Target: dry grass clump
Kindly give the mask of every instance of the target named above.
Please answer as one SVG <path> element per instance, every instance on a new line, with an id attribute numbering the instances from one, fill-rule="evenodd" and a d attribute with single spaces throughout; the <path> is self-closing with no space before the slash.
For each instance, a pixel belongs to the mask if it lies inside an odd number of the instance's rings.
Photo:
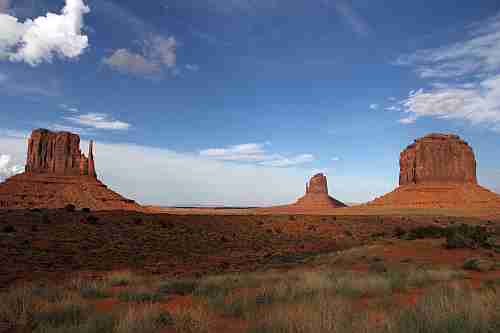
<path id="1" fill-rule="evenodd" d="M 365 318 L 354 311 L 352 301 L 339 297 L 332 297 L 326 294 L 319 294 L 314 297 L 305 298 L 298 302 L 283 305 L 277 304 L 266 311 L 262 311 L 259 318 L 252 322 L 247 332 L 249 333 L 308 332 L 322 333 L 349 332 L 362 332 L 366 324 Z"/>
<path id="2" fill-rule="evenodd" d="M 410 333 L 465 333 L 469 332 L 482 333 L 500 332 L 500 299 L 496 293 L 490 291 L 484 292 L 475 291 L 466 286 L 440 286 L 428 292 L 417 305 L 401 312 L 399 316 L 387 322 L 386 326 L 383 330 L 384 333 L 397 333 L 401 332 Z"/>
<path id="3" fill-rule="evenodd" d="M 144 289 L 145 290 L 126 290 L 119 293 L 117 297 L 119 301 L 124 302 L 147 303 L 158 303 L 162 301 L 163 295 L 157 292 Z"/>
<path id="4" fill-rule="evenodd" d="M 218 332 L 213 326 L 216 319 L 209 306 L 206 301 L 199 301 L 192 305 L 181 308 L 172 313 L 174 320 L 175 331 L 181 333 L 199 333 Z"/>
<path id="5" fill-rule="evenodd" d="M 173 319 L 170 314 L 162 311 L 150 304 L 142 307 L 132 306 L 127 311 L 117 322 L 114 332 L 117 333 L 132 333 L 136 332 L 147 333 L 153 333 L 170 326 L 174 325 Z"/>

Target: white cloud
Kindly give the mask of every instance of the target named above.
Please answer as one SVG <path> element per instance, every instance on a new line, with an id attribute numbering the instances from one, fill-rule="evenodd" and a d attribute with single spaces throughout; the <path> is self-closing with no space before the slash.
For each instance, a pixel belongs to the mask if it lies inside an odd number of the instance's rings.
<path id="1" fill-rule="evenodd" d="M 125 196 L 146 204 L 169 205 L 223 205 L 246 206 L 284 204 L 293 202 L 303 194 L 305 182 L 310 175 L 309 170 L 293 168 L 280 169 L 251 164 L 230 163 L 211 159 L 194 154 L 183 154 L 169 150 L 131 144 L 111 144 L 97 141 L 96 146 L 96 165 L 100 179 L 111 188 Z M 12 160 L 24 161 L 26 156 L 26 140 L 0 137 L 0 151 L 12 156 Z M 83 141 L 81 150 L 85 151 L 89 142 Z"/>
<path id="2" fill-rule="evenodd" d="M 161 67 L 156 63 L 151 62 L 143 56 L 139 54 L 136 54 L 126 49 L 118 49 L 109 57 L 104 59 L 103 63 L 109 66 L 114 69 L 124 73 L 129 73 L 139 75 L 147 75 L 159 72 Z"/>
<path id="3" fill-rule="evenodd" d="M 482 124 L 494 128 L 500 126 L 500 74 L 480 82 L 479 86 L 475 88 L 448 87 L 440 88 L 434 88 L 428 91 L 420 90 L 410 94 L 408 98 L 402 102 L 407 116 L 400 121 L 403 123 L 410 123 L 414 122 L 421 117 L 432 117 L 442 119 L 460 119 L 468 121 L 475 125 Z"/>
<path id="4" fill-rule="evenodd" d="M 475 75 L 496 72 L 500 69 L 500 14 L 482 22 L 475 24 L 472 29 L 468 34 L 469 38 L 460 42 L 435 49 L 420 50 L 413 54 L 401 56 L 397 61 L 397 64 L 404 65 L 416 66 L 416 72 L 423 78 L 450 78 L 461 77 L 471 74 Z"/>
<path id="5" fill-rule="evenodd" d="M 314 156 L 311 154 L 303 154 L 291 157 L 286 157 L 280 156 L 275 159 L 272 159 L 268 161 L 264 161 L 259 164 L 266 166 L 279 167 L 288 167 L 300 165 L 308 163 L 314 161 Z"/>
<path id="6" fill-rule="evenodd" d="M 340 161 L 340 158 L 338 157 L 333 157 L 331 160 L 335 162 Z"/>
<path id="7" fill-rule="evenodd" d="M 223 148 L 214 148 L 200 151 L 200 156 L 216 160 L 225 161 L 251 162 L 265 166 L 280 167 L 286 167 L 299 165 L 311 162 L 314 160 L 314 156 L 310 154 L 303 154 L 295 156 L 284 156 L 280 154 L 273 154 L 266 151 L 265 144 L 253 143 L 236 145 Z"/>
<path id="8" fill-rule="evenodd" d="M 421 89 L 410 92 L 408 97 L 392 109 L 402 108 L 405 115 L 399 123 L 410 124 L 415 122 L 422 117 L 429 117 L 443 119 L 465 120 L 474 125 L 481 124 L 493 130 L 500 130 L 500 14 L 480 23 L 476 24 L 469 33 L 468 38 L 461 42 L 435 49 L 417 51 L 413 54 L 401 57 L 397 63 L 403 65 L 414 66 L 417 73 L 421 78 L 431 80 L 429 89 Z"/>
<path id="9" fill-rule="evenodd" d="M 379 106 L 378 104 L 370 104 L 369 108 L 372 110 L 378 110 Z"/>
<path id="10" fill-rule="evenodd" d="M 108 115 L 103 113 L 89 113 L 85 114 L 66 117 L 64 119 L 73 123 L 83 126 L 91 127 L 96 129 L 115 130 L 128 130 L 131 126 L 130 124 L 119 120 L 115 120 Z"/>
<path id="11" fill-rule="evenodd" d="M 400 111 L 403 109 L 399 106 L 393 105 L 392 106 L 386 107 L 385 110 L 388 111 Z"/>
<path id="12" fill-rule="evenodd" d="M 5 14 L 0 14 L 0 58 L 5 58 L 11 61 L 25 62 L 33 66 L 38 65 L 43 62 L 51 62 L 54 56 L 62 58 L 75 58 L 81 55 L 88 46 L 88 36 L 82 35 L 83 21 L 83 16 L 89 12 L 90 10 L 82 0 L 66 0 L 66 5 L 62 10 L 61 14 L 47 13 L 46 16 L 41 16 L 32 20 L 28 19 L 24 22 L 20 22 L 16 17 Z"/>
<path id="13" fill-rule="evenodd" d="M 22 172 L 24 171 L 24 169 L 21 165 L 17 165 L 13 164 L 12 158 L 10 155 L 4 154 L 0 154 L 0 180 L 2 180 Z"/>
<path id="14" fill-rule="evenodd" d="M 66 104 L 59 104 L 59 107 L 64 110 L 72 113 L 77 113 L 79 112 L 78 108 L 69 106 Z"/>
<path id="15" fill-rule="evenodd" d="M 120 72 L 138 75 L 150 75 L 159 73 L 170 70 L 174 73 L 176 69 L 177 57 L 176 53 L 177 45 L 177 40 L 173 37 L 166 38 L 159 36 L 154 36 L 144 42 L 145 46 L 143 52 L 139 54 L 126 49 L 118 49 L 110 56 L 103 59 L 103 63 Z"/>

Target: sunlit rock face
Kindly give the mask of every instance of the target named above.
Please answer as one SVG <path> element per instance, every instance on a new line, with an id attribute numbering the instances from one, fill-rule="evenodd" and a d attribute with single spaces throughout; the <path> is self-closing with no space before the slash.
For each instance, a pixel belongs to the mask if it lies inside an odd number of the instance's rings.
<path id="1" fill-rule="evenodd" d="M 93 152 L 94 144 L 90 142 L 88 157 L 83 154 L 80 149 L 80 136 L 69 132 L 54 132 L 44 129 L 36 129 L 32 133 L 28 142 L 27 160 L 24 173 L 8 178 L 4 183 L 0 184 L 0 208 L 15 209 L 46 208 L 62 208 L 68 205 L 74 205 L 78 208 L 89 208 L 95 210 L 142 210 L 142 207 L 133 201 L 125 198 L 110 189 L 97 179 Z"/>
<path id="2" fill-rule="evenodd" d="M 417 140 L 403 151 L 400 156 L 400 168 L 399 187 L 392 192 L 374 200 L 367 205 L 372 206 L 377 206 L 419 208 L 446 208 L 465 209 L 500 208 L 500 196 L 493 192 L 478 185 L 476 173 L 476 159 L 472 148 L 457 135 L 447 134 L 431 134 Z"/>
<path id="3" fill-rule="evenodd" d="M 328 189 L 328 185 L 326 176 L 320 173 L 312 177 L 309 182 L 306 186 L 306 194 L 302 197 L 296 202 L 295 206 L 307 209 L 336 208 L 341 207 L 345 207 L 345 204 L 329 196 Z"/>
<path id="4" fill-rule="evenodd" d="M 26 167 L 26 172 L 36 174 L 48 174 L 74 176 L 90 176 L 96 178 L 95 168 L 93 156 L 93 142 L 91 142 L 88 158 L 80 151 L 80 136 L 67 132 L 54 132 L 44 129 L 38 129 L 33 131 L 28 142 L 28 151 Z"/>
<path id="5" fill-rule="evenodd" d="M 431 134 L 417 140 L 401 153 L 400 162 L 400 178 L 399 182 L 400 186 L 412 184 L 439 183 L 472 184 L 477 184 L 476 167 L 476 160 L 472 148 L 464 141 L 455 135 L 445 134 Z"/>

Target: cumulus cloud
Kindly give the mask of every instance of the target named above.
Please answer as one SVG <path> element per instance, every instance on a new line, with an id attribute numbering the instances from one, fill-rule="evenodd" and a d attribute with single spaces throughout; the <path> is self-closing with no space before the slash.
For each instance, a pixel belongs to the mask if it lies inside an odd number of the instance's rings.
<path id="1" fill-rule="evenodd" d="M 200 151 L 200 156 L 206 157 L 212 159 L 224 161 L 252 162 L 260 165 L 274 167 L 287 167 L 299 165 L 314 161 L 314 156 L 310 154 L 302 154 L 295 156 L 284 156 L 281 154 L 273 154 L 266 151 L 265 144 L 253 143 L 248 143 L 246 144 L 235 145 L 223 148 L 213 148 Z"/>
<path id="2" fill-rule="evenodd" d="M 6 154 L 0 154 L 0 180 L 3 180 L 7 178 L 22 172 L 24 171 L 24 168 L 20 165 L 13 164 L 12 158 L 10 155 Z"/>
<path id="3" fill-rule="evenodd" d="M 88 113 L 79 115 L 64 117 L 64 119 L 71 122 L 79 125 L 93 128 L 97 129 L 112 130 L 128 130 L 131 126 L 130 124 L 122 121 L 116 120 L 107 114 L 103 113 Z"/>
<path id="4" fill-rule="evenodd" d="M 150 75 L 159 73 L 170 70 L 174 71 L 176 67 L 177 59 L 176 51 L 177 47 L 177 40 L 173 37 L 166 38 L 159 36 L 153 36 L 144 42 L 144 50 L 140 53 L 136 53 L 127 49 L 119 49 L 114 51 L 112 55 L 103 59 L 103 63 L 120 72 L 138 75 Z"/>
<path id="5" fill-rule="evenodd" d="M 51 62 L 55 56 L 62 58 L 75 58 L 81 55 L 88 46 L 88 37 L 82 34 L 83 22 L 83 16 L 91 11 L 82 0 L 66 0 L 66 4 L 60 14 L 48 13 L 44 16 L 41 16 L 34 19 L 28 19 L 24 22 L 20 22 L 16 17 L 5 14 L 0 14 L 0 57 L 15 62 L 26 62 L 32 66 L 36 66 L 43 62 Z"/>
<path id="6" fill-rule="evenodd" d="M 413 54 L 401 57 L 397 60 L 398 65 L 413 66 L 417 74 L 423 79 L 430 80 L 428 89 L 421 89 L 410 92 L 407 98 L 392 107 L 396 111 L 401 108 L 405 114 L 399 123 L 410 124 L 415 122 L 422 117 L 430 117 L 442 119 L 457 119 L 467 121 L 474 125 L 482 125 L 500 132 L 500 14 L 480 23 L 475 24 L 468 34 L 468 38 L 461 42 L 434 49 L 417 51 Z"/>

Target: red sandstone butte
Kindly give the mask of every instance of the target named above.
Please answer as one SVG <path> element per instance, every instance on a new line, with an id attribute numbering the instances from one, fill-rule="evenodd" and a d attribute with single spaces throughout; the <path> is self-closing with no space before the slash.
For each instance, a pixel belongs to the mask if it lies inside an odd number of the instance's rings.
<path id="1" fill-rule="evenodd" d="M 316 209 L 333 208 L 346 207 L 345 204 L 329 196 L 327 179 L 324 175 L 320 173 L 312 177 L 309 182 L 306 186 L 306 194 L 302 197 L 298 199 L 294 206 L 299 207 L 306 209 Z"/>
<path id="2" fill-rule="evenodd" d="M 416 208 L 420 207 L 425 208 L 500 208 L 500 196 L 478 185 L 476 173 L 476 159 L 472 148 L 458 136 L 449 134 L 431 134 L 417 140 L 400 154 L 400 168 L 399 187 L 394 191 L 373 201 L 368 205 L 407 207 Z"/>
<path id="3" fill-rule="evenodd" d="M 306 185 L 306 191 L 305 195 L 297 200 L 294 204 L 260 209 L 257 211 L 264 213 L 298 213 L 305 212 L 309 213 L 330 211 L 329 210 L 343 207 L 347 207 L 345 204 L 333 198 L 329 195 L 327 179 L 326 176 L 320 173 L 312 177 Z"/>
<path id="4" fill-rule="evenodd" d="M 107 188 L 97 177 L 94 158 L 94 142 L 90 142 L 88 158 L 80 151 L 80 139 L 78 135 L 67 132 L 54 132 L 44 129 L 38 129 L 33 131 L 28 142 L 28 151 L 25 172 L 10 178 L 0 185 L 0 208 L 15 209 L 38 208 L 61 208 L 67 205 L 72 204 L 79 208 L 89 208 L 95 210 L 143 210 L 140 206 L 132 200 L 127 199 Z"/>

